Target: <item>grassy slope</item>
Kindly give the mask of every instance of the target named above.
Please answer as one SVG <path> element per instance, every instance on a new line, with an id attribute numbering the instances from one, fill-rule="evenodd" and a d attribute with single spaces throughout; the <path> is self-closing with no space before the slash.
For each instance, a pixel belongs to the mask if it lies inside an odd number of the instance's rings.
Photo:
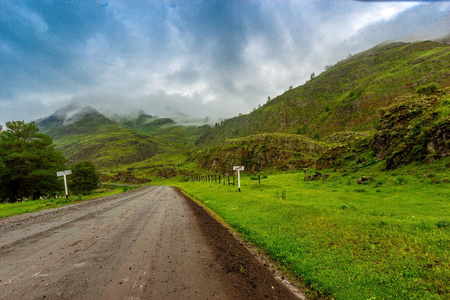
<path id="1" fill-rule="evenodd" d="M 136 132 L 147 135 L 160 142 L 167 145 L 170 148 L 176 153 L 178 153 L 184 150 L 191 145 L 201 136 L 207 132 L 210 127 L 206 125 L 202 126 L 189 126 L 179 125 L 170 118 L 164 118 L 152 117 L 141 113 L 136 116 L 128 116 L 116 117 L 117 121 L 122 124 L 127 128 Z"/>
<path id="2" fill-rule="evenodd" d="M 209 126 L 200 126 L 202 127 L 194 126 L 172 125 L 163 125 L 145 133 L 153 138 L 168 145 L 173 148 L 177 152 L 182 151 L 191 145 L 202 135 L 209 129 Z"/>
<path id="3" fill-rule="evenodd" d="M 379 117 L 378 109 L 389 106 L 399 96 L 413 94 L 417 86 L 431 82 L 435 82 L 440 86 L 445 87 L 450 85 L 450 45 L 433 42 L 421 42 L 412 44 L 400 43 L 381 45 L 340 62 L 319 76 L 303 85 L 288 91 L 274 99 L 248 115 L 244 115 L 227 120 L 220 126 L 212 129 L 202 137 L 202 143 L 217 143 L 222 141 L 226 138 L 232 138 L 267 132 L 279 132 L 281 127 L 280 117 L 281 107 L 285 107 L 287 133 L 299 133 L 313 137 L 324 137 L 336 132 L 351 130 L 356 131 L 373 129 Z"/>
<path id="4" fill-rule="evenodd" d="M 84 160 L 88 160 L 100 167 L 109 167 L 120 164 L 125 164 L 146 159 L 164 151 L 164 146 L 154 141 L 149 137 L 124 128 L 97 112 L 84 115 L 80 120 L 67 125 L 61 126 L 50 127 L 44 132 L 53 138 L 57 149 L 63 152 L 73 162 Z"/>

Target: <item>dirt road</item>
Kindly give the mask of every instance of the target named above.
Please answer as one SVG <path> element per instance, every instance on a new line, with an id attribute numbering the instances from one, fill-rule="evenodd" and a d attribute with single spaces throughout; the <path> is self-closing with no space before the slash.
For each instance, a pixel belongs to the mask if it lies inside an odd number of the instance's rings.
<path id="1" fill-rule="evenodd" d="M 187 199 L 176 189 L 169 187 L 146 187 L 122 194 L 63 207 L 0 220 L 0 299 L 201 299 L 297 299 L 294 295 L 272 277 L 271 272 L 256 260 L 249 251 L 237 242 L 229 232 L 192 201 Z"/>

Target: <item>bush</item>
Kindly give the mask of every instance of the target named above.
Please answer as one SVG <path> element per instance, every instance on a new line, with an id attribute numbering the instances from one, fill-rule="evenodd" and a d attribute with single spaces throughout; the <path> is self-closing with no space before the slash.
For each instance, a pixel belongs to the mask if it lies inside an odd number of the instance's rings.
<path id="1" fill-rule="evenodd" d="M 68 176 L 69 182 L 69 190 L 74 194 L 79 194 L 86 195 L 90 193 L 94 190 L 99 187 L 100 183 L 99 179 L 99 175 L 96 171 L 94 166 L 91 162 L 87 161 L 82 161 L 71 166 L 72 171 L 72 175 Z"/>
<path id="2" fill-rule="evenodd" d="M 450 222 L 442 220 L 440 222 L 439 220 L 436 224 L 436 225 L 439 229 L 443 228 L 450 227 Z"/>
<path id="3" fill-rule="evenodd" d="M 425 85 L 420 85 L 420 86 L 416 88 L 416 93 L 421 94 L 430 94 L 438 90 L 439 88 L 437 84 L 433 82 Z"/>

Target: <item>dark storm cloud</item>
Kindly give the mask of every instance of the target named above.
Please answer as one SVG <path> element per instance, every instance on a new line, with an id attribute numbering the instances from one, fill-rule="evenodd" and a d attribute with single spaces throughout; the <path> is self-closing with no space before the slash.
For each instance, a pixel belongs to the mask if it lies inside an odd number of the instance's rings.
<path id="1" fill-rule="evenodd" d="M 388 3 L 366 3 L 347 0 L 341 1 L 178 1 L 174 0 L 158 1 L 117 0 L 85 1 L 20 1 L 6 0 L 0 2 L 0 122 L 18 118 L 28 120 L 45 116 L 62 106 L 75 101 L 84 104 L 94 105 L 101 110 L 121 112 L 143 110 L 150 114 L 163 116 L 175 113 L 191 114 L 195 116 L 228 117 L 247 112 L 287 89 L 291 85 L 296 86 L 305 82 L 312 72 L 320 73 L 325 66 L 381 42 L 424 30 L 449 12 L 448 4 Z"/>

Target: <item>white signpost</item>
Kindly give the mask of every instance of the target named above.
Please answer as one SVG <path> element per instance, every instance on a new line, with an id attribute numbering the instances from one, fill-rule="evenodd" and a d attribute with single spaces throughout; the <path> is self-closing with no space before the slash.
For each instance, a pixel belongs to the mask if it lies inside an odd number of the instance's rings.
<path id="1" fill-rule="evenodd" d="M 244 166 L 235 166 L 234 165 L 233 170 L 238 172 L 238 190 L 240 193 L 240 171 L 243 171 L 244 170 Z"/>
<path id="2" fill-rule="evenodd" d="M 68 191 L 67 184 L 66 175 L 68 175 L 72 174 L 72 171 L 70 170 L 64 170 L 66 171 L 61 171 L 57 172 L 57 175 L 58 177 L 63 176 L 64 180 L 65 191 L 66 199 L 68 198 Z"/>

